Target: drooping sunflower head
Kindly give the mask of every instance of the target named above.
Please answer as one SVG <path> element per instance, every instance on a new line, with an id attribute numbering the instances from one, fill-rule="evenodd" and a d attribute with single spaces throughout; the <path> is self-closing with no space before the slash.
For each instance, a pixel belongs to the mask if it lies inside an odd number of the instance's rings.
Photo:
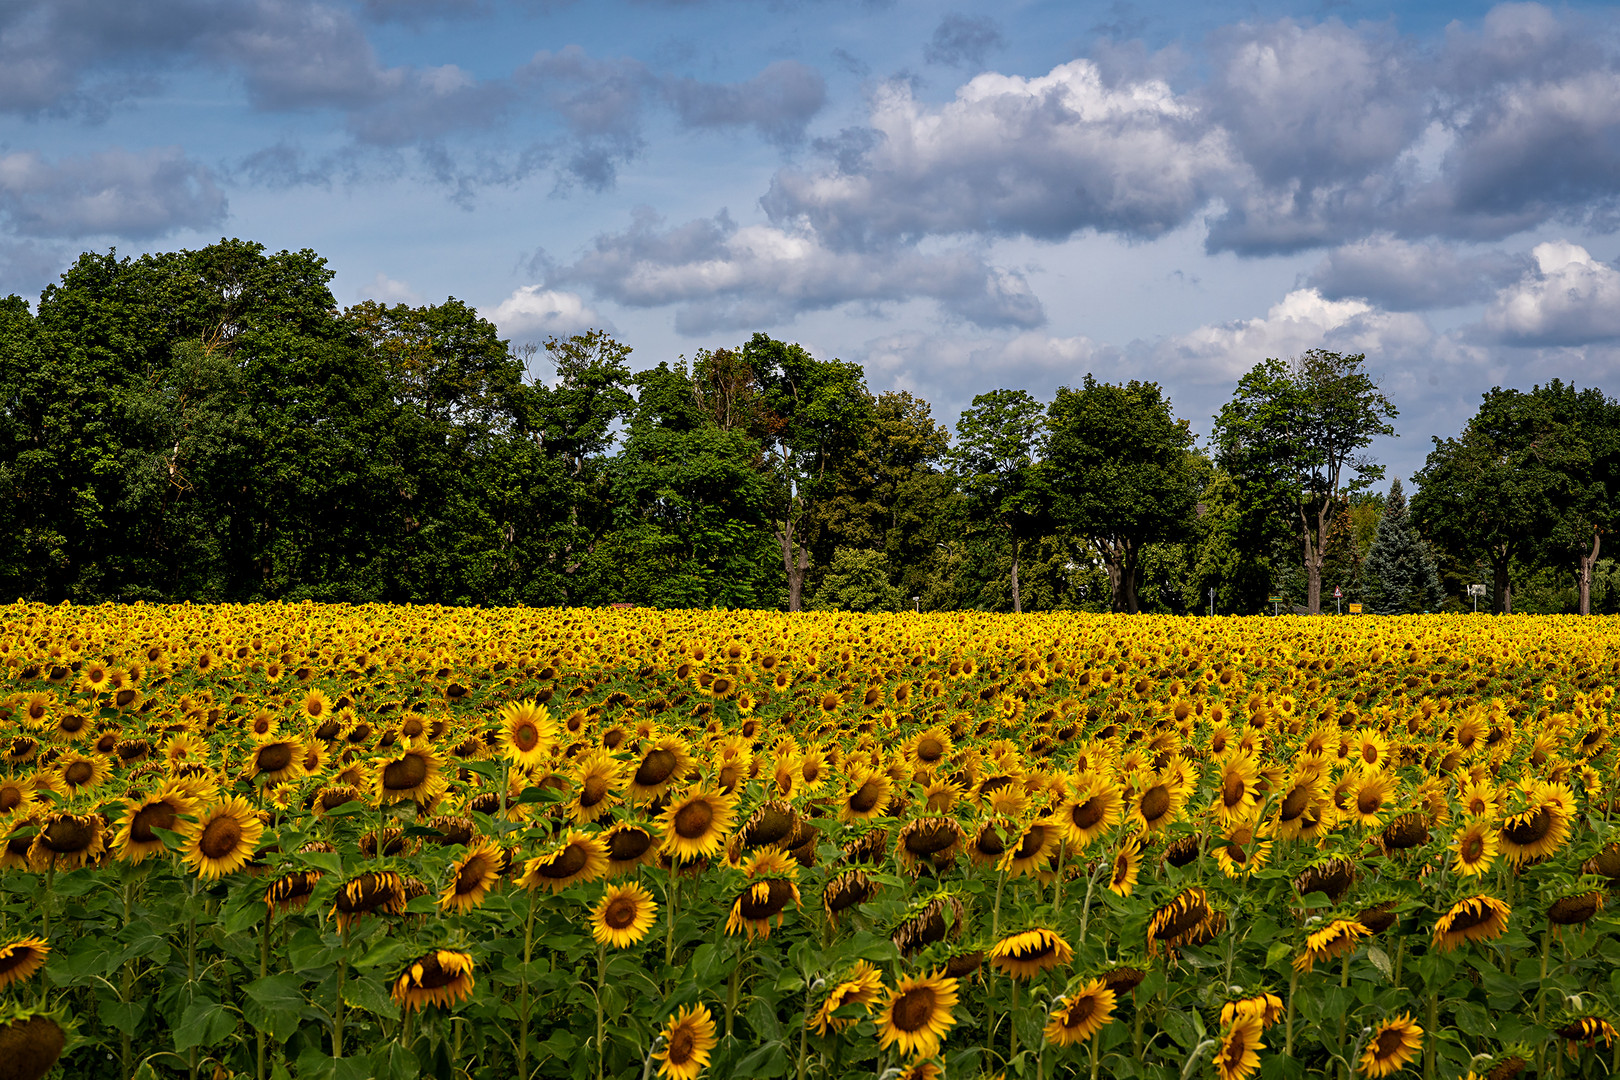
<path id="1" fill-rule="evenodd" d="M 751 938 L 768 938 L 773 918 L 779 926 L 785 918 L 785 909 L 791 905 L 799 905 L 801 897 L 796 883 L 797 865 L 790 857 L 774 848 L 758 853 L 745 862 L 743 868 L 752 883 L 744 885 L 733 901 L 726 924 L 726 932 L 733 935 L 742 933 Z"/>
<path id="2" fill-rule="evenodd" d="M 1042 927 L 1037 927 L 1004 937 L 989 948 L 988 956 L 993 967 L 1016 979 L 1030 979 L 1043 972 L 1068 963 L 1072 959 L 1073 949 L 1058 932 Z"/>
<path id="3" fill-rule="evenodd" d="M 442 910 L 464 912 L 470 911 L 480 906 L 498 882 L 501 870 L 505 863 L 505 855 L 500 846 L 489 840 L 480 838 L 473 843 L 462 857 L 453 861 L 450 867 L 446 886 L 440 896 L 439 905 Z"/>
<path id="4" fill-rule="evenodd" d="M 1284 1003 L 1279 996 L 1269 991 L 1261 991 L 1257 993 L 1225 1002 L 1220 1013 L 1220 1022 L 1223 1027 L 1231 1024 L 1238 1016 L 1251 1015 L 1259 1018 L 1263 1028 L 1268 1028 L 1283 1016 L 1285 1011 Z"/>
<path id="5" fill-rule="evenodd" d="M 0 946 L 0 990 L 28 979 L 43 966 L 51 950 L 44 939 L 32 936 L 12 940 Z"/>
<path id="6" fill-rule="evenodd" d="M 1450 951 L 1469 941 L 1482 941 L 1494 939 L 1505 932 L 1511 910 L 1509 905 L 1489 894 L 1479 894 L 1456 902 L 1437 920 L 1433 940 L 1435 947 L 1441 951 Z"/>
<path id="7" fill-rule="evenodd" d="M 1359 939 L 1369 935 L 1368 928 L 1356 920 L 1336 919 L 1309 934 L 1301 951 L 1293 961 L 1294 970 L 1302 972 L 1310 972 L 1316 963 L 1339 957 L 1355 949 Z"/>
<path id="8" fill-rule="evenodd" d="M 342 929 L 353 925 L 369 914 L 400 914 L 404 909 L 407 899 L 404 879 L 397 873 L 386 871 L 366 871 L 346 881 L 338 889 L 331 913 Z"/>
<path id="9" fill-rule="evenodd" d="M 933 943 L 961 937 L 965 924 L 965 910 L 962 900 L 954 893 L 946 891 L 914 901 L 892 931 L 891 939 L 904 957 L 908 958 Z"/>
<path id="10" fill-rule="evenodd" d="M 1156 909 L 1149 922 L 1146 938 L 1150 956 L 1160 942 L 1173 947 L 1185 940 L 1213 914 L 1205 891 L 1197 887 L 1191 887 L 1183 890 L 1169 901 Z"/>
<path id="11" fill-rule="evenodd" d="M 0 1062 L 7 1071 L 3 1073 L 7 1080 L 39 1080 L 52 1070 L 69 1042 L 74 1026 L 65 1016 L 65 1010 L 60 1007 L 49 1012 L 14 1004 L 0 1007 Z"/>
<path id="12" fill-rule="evenodd" d="M 374 802 L 384 805 L 407 800 L 430 804 L 444 789 L 447 783 L 440 775 L 446 761 L 427 743 L 413 744 L 406 740 L 391 755 L 376 759 L 373 765 L 372 778 Z"/>
<path id="13" fill-rule="evenodd" d="M 65 870 L 76 869 L 97 861 L 104 855 L 107 829 L 100 815 L 94 813 L 81 815 L 59 811 L 44 815 L 28 849 L 28 862 L 36 870 L 43 871 L 53 866 Z"/>
<path id="14" fill-rule="evenodd" d="M 417 958 L 394 980 L 391 990 L 392 999 L 408 1012 L 431 1003 L 447 1009 L 470 996 L 475 984 L 473 959 L 468 953 L 440 948 Z"/>
<path id="15" fill-rule="evenodd" d="M 814 1014 L 806 1018 L 806 1023 L 820 1036 L 825 1036 L 830 1030 L 836 1032 L 845 1030 L 856 1023 L 861 1016 L 868 1015 L 882 992 L 881 972 L 866 960 L 857 960 L 830 989 L 826 998 Z"/>
<path id="16" fill-rule="evenodd" d="M 903 865 L 914 872 L 927 862 L 949 859 L 957 853 L 965 837 L 964 830 L 954 818 L 943 816 L 924 816 L 912 820 L 900 829 L 897 838 L 897 853 Z"/>
<path id="17" fill-rule="evenodd" d="M 1265 1045 L 1262 1041 L 1263 1024 L 1259 1016 L 1251 1013 L 1235 1015 L 1223 1032 L 1214 1059 L 1216 1074 L 1221 1080 L 1243 1080 L 1259 1069 L 1259 1052 Z"/>

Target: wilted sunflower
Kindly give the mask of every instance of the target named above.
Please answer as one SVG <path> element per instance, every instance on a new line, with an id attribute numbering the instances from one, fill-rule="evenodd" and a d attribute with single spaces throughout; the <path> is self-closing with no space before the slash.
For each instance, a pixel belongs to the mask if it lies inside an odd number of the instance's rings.
<path id="1" fill-rule="evenodd" d="M 76 869 L 99 860 L 104 855 L 106 830 L 102 818 L 96 814 L 77 815 L 64 812 L 53 812 L 44 817 L 28 849 L 28 862 L 36 870 L 43 871 L 53 866 L 62 870 Z"/>
<path id="2" fill-rule="evenodd" d="M 312 897 L 315 887 L 323 876 L 321 872 L 313 870 L 301 870 L 287 873 L 273 881 L 264 894 L 264 902 L 272 913 L 302 909 Z"/>
<path id="3" fill-rule="evenodd" d="M 397 753 L 375 760 L 372 780 L 374 801 L 380 805 L 407 800 L 430 802 L 442 791 L 445 783 L 440 774 L 445 761 L 428 743 L 413 744 L 408 740 L 401 743 Z"/>
<path id="4" fill-rule="evenodd" d="M 897 1045 L 903 1056 L 930 1057 L 937 1055 L 948 1030 L 956 1021 L 953 1010 L 958 1001 L 958 982 L 937 970 L 920 977 L 903 978 L 889 992 L 876 1021 L 882 1050 Z"/>
<path id="5" fill-rule="evenodd" d="M 1474 876 L 1483 874 L 1491 868 L 1498 853 L 1497 831 L 1492 827 L 1488 818 L 1473 818 L 1466 822 L 1456 833 L 1451 848 L 1454 856 L 1452 864 L 1457 873 L 1464 876 Z"/>
<path id="6" fill-rule="evenodd" d="M 179 832 L 181 827 L 180 817 L 195 812 L 197 803 L 171 784 L 148 796 L 125 800 L 125 813 L 112 842 L 117 859 L 137 864 L 148 857 L 162 852 L 165 846 L 161 837 L 152 830 L 159 828 Z"/>
<path id="7" fill-rule="evenodd" d="M 689 860 L 707 859 L 721 850 L 734 822 L 736 798 L 698 784 L 689 788 L 669 804 L 661 818 L 664 834 L 663 852 L 678 859 Z"/>
<path id="8" fill-rule="evenodd" d="M 954 818 L 943 816 L 926 816 L 914 819 L 901 828 L 897 836 L 897 853 L 903 866 L 914 873 L 925 862 L 947 859 L 958 852 L 965 835 L 961 826 Z"/>
<path id="9" fill-rule="evenodd" d="M 498 881 L 501 869 L 505 862 L 505 855 L 500 846 L 486 839 L 476 840 L 465 854 L 451 863 L 448 883 L 440 896 L 439 905 L 441 910 L 467 912 L 480 906 Z"/>
<path id="10" fill-rule="evenodd" d="M 1202 888 L 1192 887 L 1185 889 L 1155 911 L 1149 922 L 1146 938 L 1149 955 L 1153 953 L 1158 943 L 1174 946 L 1185 940 L 1213 915 L 1205 892 Z"/>
<path id="11" fill-rule="evenodd" d="M 1556 926 L 1582 925 L 1592 919 L 1604 907 L 1604 896 L 1601 891 L 1590 890 L 1563 896 L 1553 902 L 1548 909 L 1547 915 L 1549 922 Z"/>
<path id="12" fill-rule="evenodd" d="M 1500 849 L 1515 866 L 1545 856 L 1559 850 L 1568 839 L 1573 812 L 1573 799 L 1562 786 L 1537 782 L 1529 793 L 1534 801 L 1530 809 L 1502 819 L 1498 836 Z"/>
<path id="13" fill-rule="evenodd" d="M 186 822 L 177 830 L 183 838 L 181 852 L 183 860 L 204 878 L 213 879 L 238 870 L 250 861 L 261 838 L 264 827 L 257 811 L 243 798 L 234 795 L 211 806 L 194 822 Z"/>
<path id="14" fill-rule="evenodd" d="M 425 954 L 412 962 L 394 981 L 391 990 L 392 999 L 407 1012 L 432 1004 L 448 1008 L 469 997 L 475 985 L 473 959 L 468 953 L 453 950 L 441 949 Z"/>
<path id="15" fill-rule="evenodd" d="M 1407 1013 L 1380 1024 L 1371 1035 L 1359 1063 L 1361 1073 L 1371 1077 L 1381 1077 L 1393 1074 L 1417 1057 L 1422 1041 L 1423 1029 L 1411 1020 Z"/>
<path id="16" fill-rule="evenodd" d="M 49 1013 L 19 1005 L 0 1007 L 0 1080 L 39 1080 L 51 1071 L 66 1046 L 72 1025 L 66 1021 L 61 1006 Z"/>
<path id="17" fill-rule="evenodd" d="M 1053 818 L 1062 830 L 1062 837 L 1074 850 L 1082 850 L 1118 822 L 1124 814 L 1124 798 L 1122 790 L 1112 778 L 1097 772 L 1083 772 L 1074 779 L 1074 793 Z"/>
<path id="18" fill-rule="evenodd" d="M 1259 1050 L 1266 1046 L 1262 1041 L 1263 1025 L 1260 1017 L 1253 1013 L 1243 1013 L 1234 1017 L 1223 1033 L 1214 1057 L 1215 1074 L 1222 1080 L 1243 1080 L 1259 1069 Z"/>
<path id="19" fill-rule="evenodd" d="M 507 759 L 524 768 L 534 768 L 547 762 L 552 744 L 556 741 L 556 726 L 546 706 L 534 700 L 506 704 L 499 713 L 501 750 Z"/>
<path id="20" fill-rule="evenodd" d="M 1359 938 L 1370 935 L 1368 928 L 1356 920 L 1336 919 L 1308 935 L 1303 949 L 1293 962 L 1294 970 L 1302 972 L 1310 972 L 1316 963 L 1339 957 L 1355 950 Z"/>
<path id="21" fill-rule="evenodd" d="M 799 866 L 790 856 L 776 849 L 768 849 L 750 856 L 741 867 L 753 883 L 744 887 L 732 903 L 726 926 L 727 934 L 745 933 L 750 938 L 768 938 L 773 917 L 781 926 L 787 906 L 799 904 L 801 897 L 795 881 Z"/>
<path id="22" fill-rule="evenodd" d="M 707 1006 L 700 1005 L 681 1008 L 670 1020 L 662 1033 L 661 1046 L 652 1052 L 652 1057 L 661 1062 L 660 1075 L 668 1080 L 692 1080 L 709 1064 L 711 1052 L 717 1044 L 714 1020 Z"/>
<path id="23" fill-rule="evenodd" d="M 836 1015 L 838 1009 L 860 1005 L 865 1013 L 869 1015 L 883 988 L 881 974 L 877 968 L 865 960 L 857 960 L 852 967 L 833 987 L 814 1015 L 806 1017 L 806 1024 L 820 1036 L 826 1036 L 829 1030 L 839 1033 L 856 1023 L 857 1017 Z"/>
<path id="24" fill-rule="evenodd" d="M 862 870 L 851 869 L 839 872 L 829 880 L 823 890 L 823 905 L 830 919 L 835 923 L 840 914 L 870 899 L 877 893 L 878 885 Z"/>
<path id="25" fill-rule="evenodd" d="M 643 824 L 620 822 L 601 834 L 601 839 L 606 851 L 606 876 L 619 877 L 633 872 L 638 866 L 655 861 L 658 853 L 658 836 L 652 829 Z"/>
<path id="26" fill-rule="evenodd" d="M 601 900 L 591 909 L 590 920 L 592 936 L 600 945 L 625 948 L 638 943 L 646 937 L 656 918 L 657 906 L 651 894 L 637 882 L 624 885 L 609 886 Z"/>
<path id="27" fill-rule="evenodd" d="M 574 884 L 593 881 L 603 876 L 608 870 L 608 851 L 600 837 L 573 829 L 560 842 L 541 855 L 529 859 L 525 865 L 525 870 L 518 883 L 525 888 L 543 887 L 555 894 Z"/>
<path id="28" fill-rule="evenodd" d="M 1103 979 L 1093 979 L 1075 991 L 1057 999 L 1043 1033 L 1049 1043 L 1061 1046 L 1084 1042 L 1113 1020 L 1112 1013 L 1116 1003 L 1116 996 Z"/>
<path id="29" fill-rule="evenodd" d="M 1600 1017 L 1588 1016 L 1569 1021 L 1554 1030 L 1554 1034 L 1566 1040 L 1572 1053 L 1576 1050 L 1578 1043 L 1592 1048 L 1600 1038 L 1606 1046 L 1612 1045 L 1619 1033 L 1609 1021 Z"/>
<path id="30" fill-rule="evenodd" d="M 1451 951 L 1465 942 L 1491 940 L 1505 932 L 1511 910 L 1509 905 L 1489 895 L 1481 894 L 1456 901 L 1436 922 L 1433 943 L 1441 951 Z"/>
<path id="31" fill-rule="evenodd" d="M 401 914 L 407 902 L 405 884 L 401 875 L 393 872 L 368 871 L 360 874 L 341 885 L 338 889 L 331 913 L 341 929 L 346 929 L 370 913 Z"/>
<path id="32" fill-rule="evenodd" d="M 1043 972 L 1067 963 L 1072 959 L 1073 951 L 1068 942 L 1055 931 L 1040 926 L 1006 936 L 990 947 L 988 954 L 992 966 L 1015 979 L 1030 979 Z"/>
<path id="33" fill-rule="evenodd" d="M 43 966 L 51 950 L 46 941 L 38 937 L 29 936 L 14 940 L 0 947 L 0 990 L 29 978 Z"/>
<path id="34" fill-rule="evenodd" d="M 589 824 L 599 820 L 621 802 L 620 790 L 624 783 L 618 762 L 607 751 L 597 750 L 581 756 L 574 766 L 574 779 L 577 788 L 565 805 L 570 817 L 578 824 Z"/>

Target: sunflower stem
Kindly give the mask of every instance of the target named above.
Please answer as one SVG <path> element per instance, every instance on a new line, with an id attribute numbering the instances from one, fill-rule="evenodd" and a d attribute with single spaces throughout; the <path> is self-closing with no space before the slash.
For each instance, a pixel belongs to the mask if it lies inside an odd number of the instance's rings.
<path id="1" fill-rule="evenodd" d="M 1551 936 L 1551 925 L 1543 930 L 1540 957 L 1540 971 L 1538 983 L 1536 1019 L 1538 1024 L 1542 1022 L 1545 1014 L 1546 998 L 1546 983 L 1550 952 Z"/>
<path id="2" fill-rule="evenodd" d="M 258 977 L 262 980 L 267 977 L 270 953 L 271 938 L 275 912 L 274 906 L 270 906 L 262 926 L 261 932 L 259 967 Z M 268 1074 L 266 1070 L 267 1046 L 266 1033 L 260 1026 L 256 1031 L 256 1080 L 266 1080 Z"/>
<path id="3" fill-rule="evenodd" d="M 1097 1080 L 1099 1074 L 1100 1054 L 1100 1032 L 1093 1032 L 1089 1040 L 1090 1044 L 1090 1080 Z M 1044 1047 L 1041 1058 L 1044 1059 Z"/>
<path id="4" fill-rule="evenodd" d="M 333 1013 L 332 1027 L 333 1059 L 343 1058 L 343 1037 L 344 1003 L 343 994 L 346 977 L 349 931 L 345 925 L 340 931 L 341 946 L 338 964 L 336 995 Z"/>
<path id="5" fill-rule="evenodd" d="M 1435 1071 L 1436 1043 L 1435 1035 L 1438 1031 L 1438 994 L 1434 987 L 1429 987 L 1426 1018 L 1427 1024 L 1425 1031 L 1429 1036 L 1424 1043 L 1424 1063 L 1423 1068 L 1424 1080 L 1433 1080 Z"/>
<path id="6" fill-rule="evenodd" d="M 1008 1060 L 1009 1065 L 1016 1059 L 1018 1051 L 1018 1041 L 1017 1026 L 1020 992 L 1019 981 L 1015 978 L 1011 978 L 1012 985 L 1011 1004 L 1009 1015 L 1010 1045 Z"/>
<path id="7" fill-rule="evenodd" d="M 597 1067 L 596 1080 L 602 1080 L 605 1067 L 605 1050 L 604 1037 L 605 1033 L 604 1014 L 601 996 L 606 984 L 605 972 L 606 954 L 606 946 L 598 944 L 598 979 L 594 996 L 595 1001 Z"/>
<path id="8" fill-rule="evenodd" d="M 1086 942 L 1089 920 L 1089 913 L 1092 901 L 1094 886 L 1100 875 L 1101 867 L 1088 875 L 1086 893 L 1083 905 L 1079 931 L 1079 941 L 1082 945 Z"/>
<path id="9" fill-rule="evenodd" d="M 529 890 L 528 895 L 528 909 L 525 922 L 524 950 L 523 954 L 524 972 L 520 987 L 518 1066 L 518 1080 L 527 1080 L 527 1069 L 529 1022 L 529 991 L 528 976 L 529 966 L 532 960 L 533 928 L 536 907 L 534 890 Z"/>
<path id="10" fill-rule="evenodd" d="M 732 1037 L 734 1026 L 734 1019 L 738 1004 L 741 980 L 741 972 L 746 956 L 746 946 L 739 945 L 738 957 L 728 982 L 725 1034 L 728 1041 Z"/>
<path id="11" fill-rule="evenodd" d="M 1350 962 L 1354 950 L 1345 952 L 1341 960 L 1341 976 L 1340 989 L 1348 989 L 1350 970 Z M 1341 1012 L 1339 1016 L 1339 1035 L 1338 1042 L 1342 1051 L 1345 1047 L 1347 1034 L 1347 1017 L 1345 1012 Z M 1344 1074 L 1347 1080 L 1353 1080 L 1353 1066 L 1348 1056 L 1344 1063 Z"/>
<path id="12" fill-rule="evenodd" d="M 1291 973 L 1285 1016 L 1285 1037 L 1284 1058 L 1291 1058 L 1293 1054 L 1294 1036 L 1294 999 L 1298 987 L 1300 972 L 1296 966 Z"/>

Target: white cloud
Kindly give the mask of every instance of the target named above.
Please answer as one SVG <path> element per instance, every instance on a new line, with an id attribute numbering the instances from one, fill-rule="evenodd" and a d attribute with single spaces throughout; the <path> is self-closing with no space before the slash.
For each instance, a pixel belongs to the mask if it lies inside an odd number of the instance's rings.
<path id="1" fill-rule="evenodd" d="M 356 291 L 356 297 L 361 300 L 370 299 L 386 304 L 405 304 L 415 306 L 421 305 L 424 301 L 424 297 L 405 282 L 392 279 L 379 270 L 373 280 Z"/>
<path id="2" fill-rule="evenodd" d="M 566 337 L 594 328 L 612 330 L 611 326 L 576 293 L 546 289 L 539 285 L 528 285 L 518 288 L 485 316 L 498 326 L 502 334 L 515 339 L 537 340 L 553 336 Z"/>
<path id="3" fill-rule="evenodd" d="M 134 151 L 115 148 L 80 157 L 64 157 L 52 163 L 33 150 L 0 155 L 0 213 L 10 220 L 13 231 L 25 236 L 73 239 L 88 236 L 157 237 L 182 229 L 212 227 L 225 219 L 228 203 L 209 168 L 187 157 L 179 146 Z"/>
<path id="4" fill-rule="evenodd" d="M 1620 271 L 1593 258 L 1584 247 L 1567 242 L 1550 242 L 1537 245 L 1532 252 L 1536 265 L 1516 283 L 1501 291 L 1485 314 L 1484 326 L 1504 341 L 1517 344 L 1569 346 L 1620 339 Z"/>

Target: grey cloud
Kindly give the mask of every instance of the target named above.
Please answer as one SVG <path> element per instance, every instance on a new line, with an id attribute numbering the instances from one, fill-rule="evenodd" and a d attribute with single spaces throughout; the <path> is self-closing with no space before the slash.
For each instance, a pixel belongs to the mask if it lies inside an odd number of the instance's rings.
<path id="1" fill-rule="evenodd" d="M 968 16 L 949 14 L 942 19 L 924 50 L 924 58 L 927 63 L 959 67 L 981 68 L 991 52 L 1005 47 L 1006 41 L 997 23 L 987 16 Z"/>
<path id="2" fill-rule="evenodd" d="M 1386 234 L 1376 235 L 1330 251 L 1310 274 L 1306 282 L 1330 299 L 1361 297 L 1389 311 L 1416 311 L 1460 306 L 1489 300 L 1497 289 L 1523 274 L 1529 260 L 1497 251 L 1462 256 L 1453 246 L 1435 243 L 1410 243 Z"/>
<path id="3" fill-rule="evenodd" d="M 1539 244 L 1532 252 L 1536 265 L 1517 282 L 1502 291 L 1488 308 L 1483 321 L 1484 329 L 1501 341 L 1517 345 L 1550 346 L 1575 346 L 1620 341 L 1620 269 L 1594 259 L 1585 248 L 1564 241 Z"/>
<path id="4" fill-rule="evenodd" d="M 0 210 L 16 234 L 33 237 L 73 239 L 103 234 L 145 239 L 165 235 L 179 229 L 212 227 L 226 218 L 227 202 L 209 169 L 187 158 L 178 146 L 135 152 L 115 148 L 88 156 L 49 162 L 33 151 L 0 155 Z"/>
<path id="5" fill-rule="evenodd" d="M 484 0 L 360 0 L 360 11 L 373 22 L 391 22 L 415 25 L 434 19 L 453 19 L 488 15 L 494 8 Z"/>
<path id="6" fill-rule="evenodd" d="M 472 129 L 488 128 L 500 122 L 518 98 L 511 86 L 503 80 L 479 80 L 455 65 L 391 73 L 389 96 L 368 108 L 349 114 L 348 128 L 361 143 L 389 146 L 409 145 Z"/>
<path id="7" fill-rule="evenodd" d="M 234 177 L 262 187 L 273 189 L 284 189 L 299 186 L 328 186 L 332 178 L 332 163 L 330 159 L 312 161 L 301 147 L 282 141 L 244 156 L 229 171 Z"/>
<path id="8" fill-rule="evenodd" d="M 782 146 L 801 142 L 807 122 L 825 105 L 826 85 L 819 72 L 796 61 L 784 60 L 770 64 L 751 80 L 736 84 L 703 83 L 689 78 L 667 81 L 663 91 L 683 123 L 694 128 L 754 127 L 765 140 Z"/>
<path id="9" fill-rule="evenodd" d="M 802 312 L 828 309 L 851 303 L 870 304 L 923 298 L 936 300 L 947 313 L 983 326 L 1033 327 L 1044 322 L 1044 313 L 1021 273 L 989 266 L 979 255 L 963 249 L 926 254 L 909 247 L 862 253 L 834 251 L 824 246 L 813 232 L 785 230 L 769 225 L 738 227 L 726 213 L 668 228 L 649 210 L 642 210 L 624 233 L 601 236 L 574 264 L 554 270 L 546 286 L 585 285 L 598 297 L 634 307 L 676 306 L 676 329 L 688 334 L 786 323 Z"/>

